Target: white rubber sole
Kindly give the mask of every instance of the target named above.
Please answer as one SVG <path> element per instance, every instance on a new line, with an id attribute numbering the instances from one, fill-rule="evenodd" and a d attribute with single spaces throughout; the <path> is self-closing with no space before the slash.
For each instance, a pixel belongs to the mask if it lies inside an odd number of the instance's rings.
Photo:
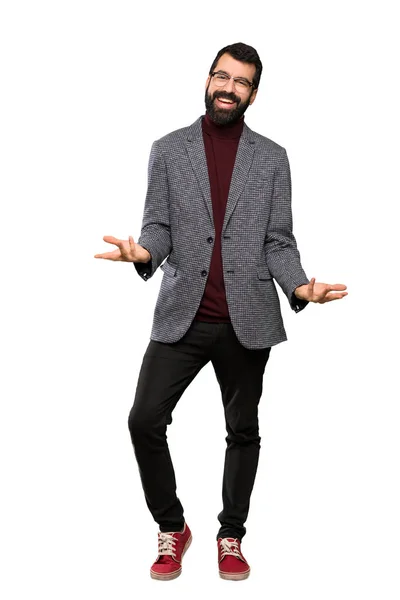
<path id="1" fill-rule="evenodd" d="M 246 579 L 249 577 L 250 573 L 250 568 L 248 571 L 241 573 L 227 573 L 220 571 L 219 570 L 219 574 L 222 579 L 229 580 L 241 580 Z"/>

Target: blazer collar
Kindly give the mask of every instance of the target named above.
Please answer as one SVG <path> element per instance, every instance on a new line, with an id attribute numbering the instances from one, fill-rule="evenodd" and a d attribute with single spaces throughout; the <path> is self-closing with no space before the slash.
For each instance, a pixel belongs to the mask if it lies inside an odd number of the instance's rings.
<path id="1" fill-rule="evenodd" d="M 202 122 L 203 114 L 193 123 L 188 127 L 187 138 L 188 141 L 192 141 L 197 138 L 202 138 Z M 241 138 L 247 143 L 254 144 L 255 140 L 254 132 L 246 125 L 246 122 L 244 122 L 243 127 Z"/>

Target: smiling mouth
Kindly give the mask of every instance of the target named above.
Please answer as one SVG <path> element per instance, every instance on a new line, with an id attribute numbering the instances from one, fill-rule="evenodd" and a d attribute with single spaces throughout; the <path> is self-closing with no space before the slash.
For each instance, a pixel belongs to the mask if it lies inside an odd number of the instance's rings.
<path id="1" fill-rule="evenodd" d="M 237 103 L 236 102 L 222 98 L 217 98 L 215 99 L 218 106 L 222 106 L 228 108 L 233 106 Z"/>

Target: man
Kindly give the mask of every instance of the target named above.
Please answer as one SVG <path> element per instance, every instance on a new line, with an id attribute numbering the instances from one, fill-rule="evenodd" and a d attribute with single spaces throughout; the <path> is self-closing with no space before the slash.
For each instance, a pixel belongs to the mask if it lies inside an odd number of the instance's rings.
<path id="1" fill-rule="evenodd" d="M 236 580 L 247 578 L 251 570 L 240 549 L 259 458 L 258 404 L 261 396 L 263 375 L 272 346 L 287 340 L 274 278 L 287 296 L 292 310 L 299 312 L 310 302 L 325 303 L 345 296 L 346 285 L 318 283 L 306 277 L 292 230 L 290 167 L 285 149 L 271 140 L 252 131 L 244 122 L 244 113 L 255 100 L 263 66 L 255 49 L 243 43 L 236 43 L 219 50 L 207 77 L 205 98 L 206 112 L 191 125 L 168 134 L 153 143 L 149 160 L 148 183 L 141 234 L 137 242 L 105 236 L 103 240 L 118 247 L 112 252 L 97 254 L 96 258 L 131 261 L 144 282 L 151 278 L 159 266 L 164 274 L 155 308 L 150 341 L 143 359 L 128 424 L 147 505 L 154 519 L 159 525 L 157 558 L 151 569 L 151 577 L 165 581 L 180 576 L 182 558 L 192 540 L 191 532 L 183 516 L 183 508 L 176 494 L 176 481 L 166 438 L 166 428 L 172 421 L 172 412 L 182 394 L 201 369 L 211 360 L 221 391 L 228 435 L 222 491 L 223 509 L 218 516 L 220 526 L 217 537 L 219 573 L 222 578 Z"/>

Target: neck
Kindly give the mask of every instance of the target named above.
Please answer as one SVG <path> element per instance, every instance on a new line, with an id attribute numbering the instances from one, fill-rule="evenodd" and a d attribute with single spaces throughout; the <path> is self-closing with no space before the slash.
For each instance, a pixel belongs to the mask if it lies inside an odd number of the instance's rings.
<path id="1" fill-rule="evenodd" d="M 228 138 L 235 138 L 240 136 L 242 132 L 244 123 L 244 115 L 235 121 L 225 124 L 219 124 L 212 120 L 207 110 L 203 118 L 203 125 L 207 133 L 214 136 Z"/>

